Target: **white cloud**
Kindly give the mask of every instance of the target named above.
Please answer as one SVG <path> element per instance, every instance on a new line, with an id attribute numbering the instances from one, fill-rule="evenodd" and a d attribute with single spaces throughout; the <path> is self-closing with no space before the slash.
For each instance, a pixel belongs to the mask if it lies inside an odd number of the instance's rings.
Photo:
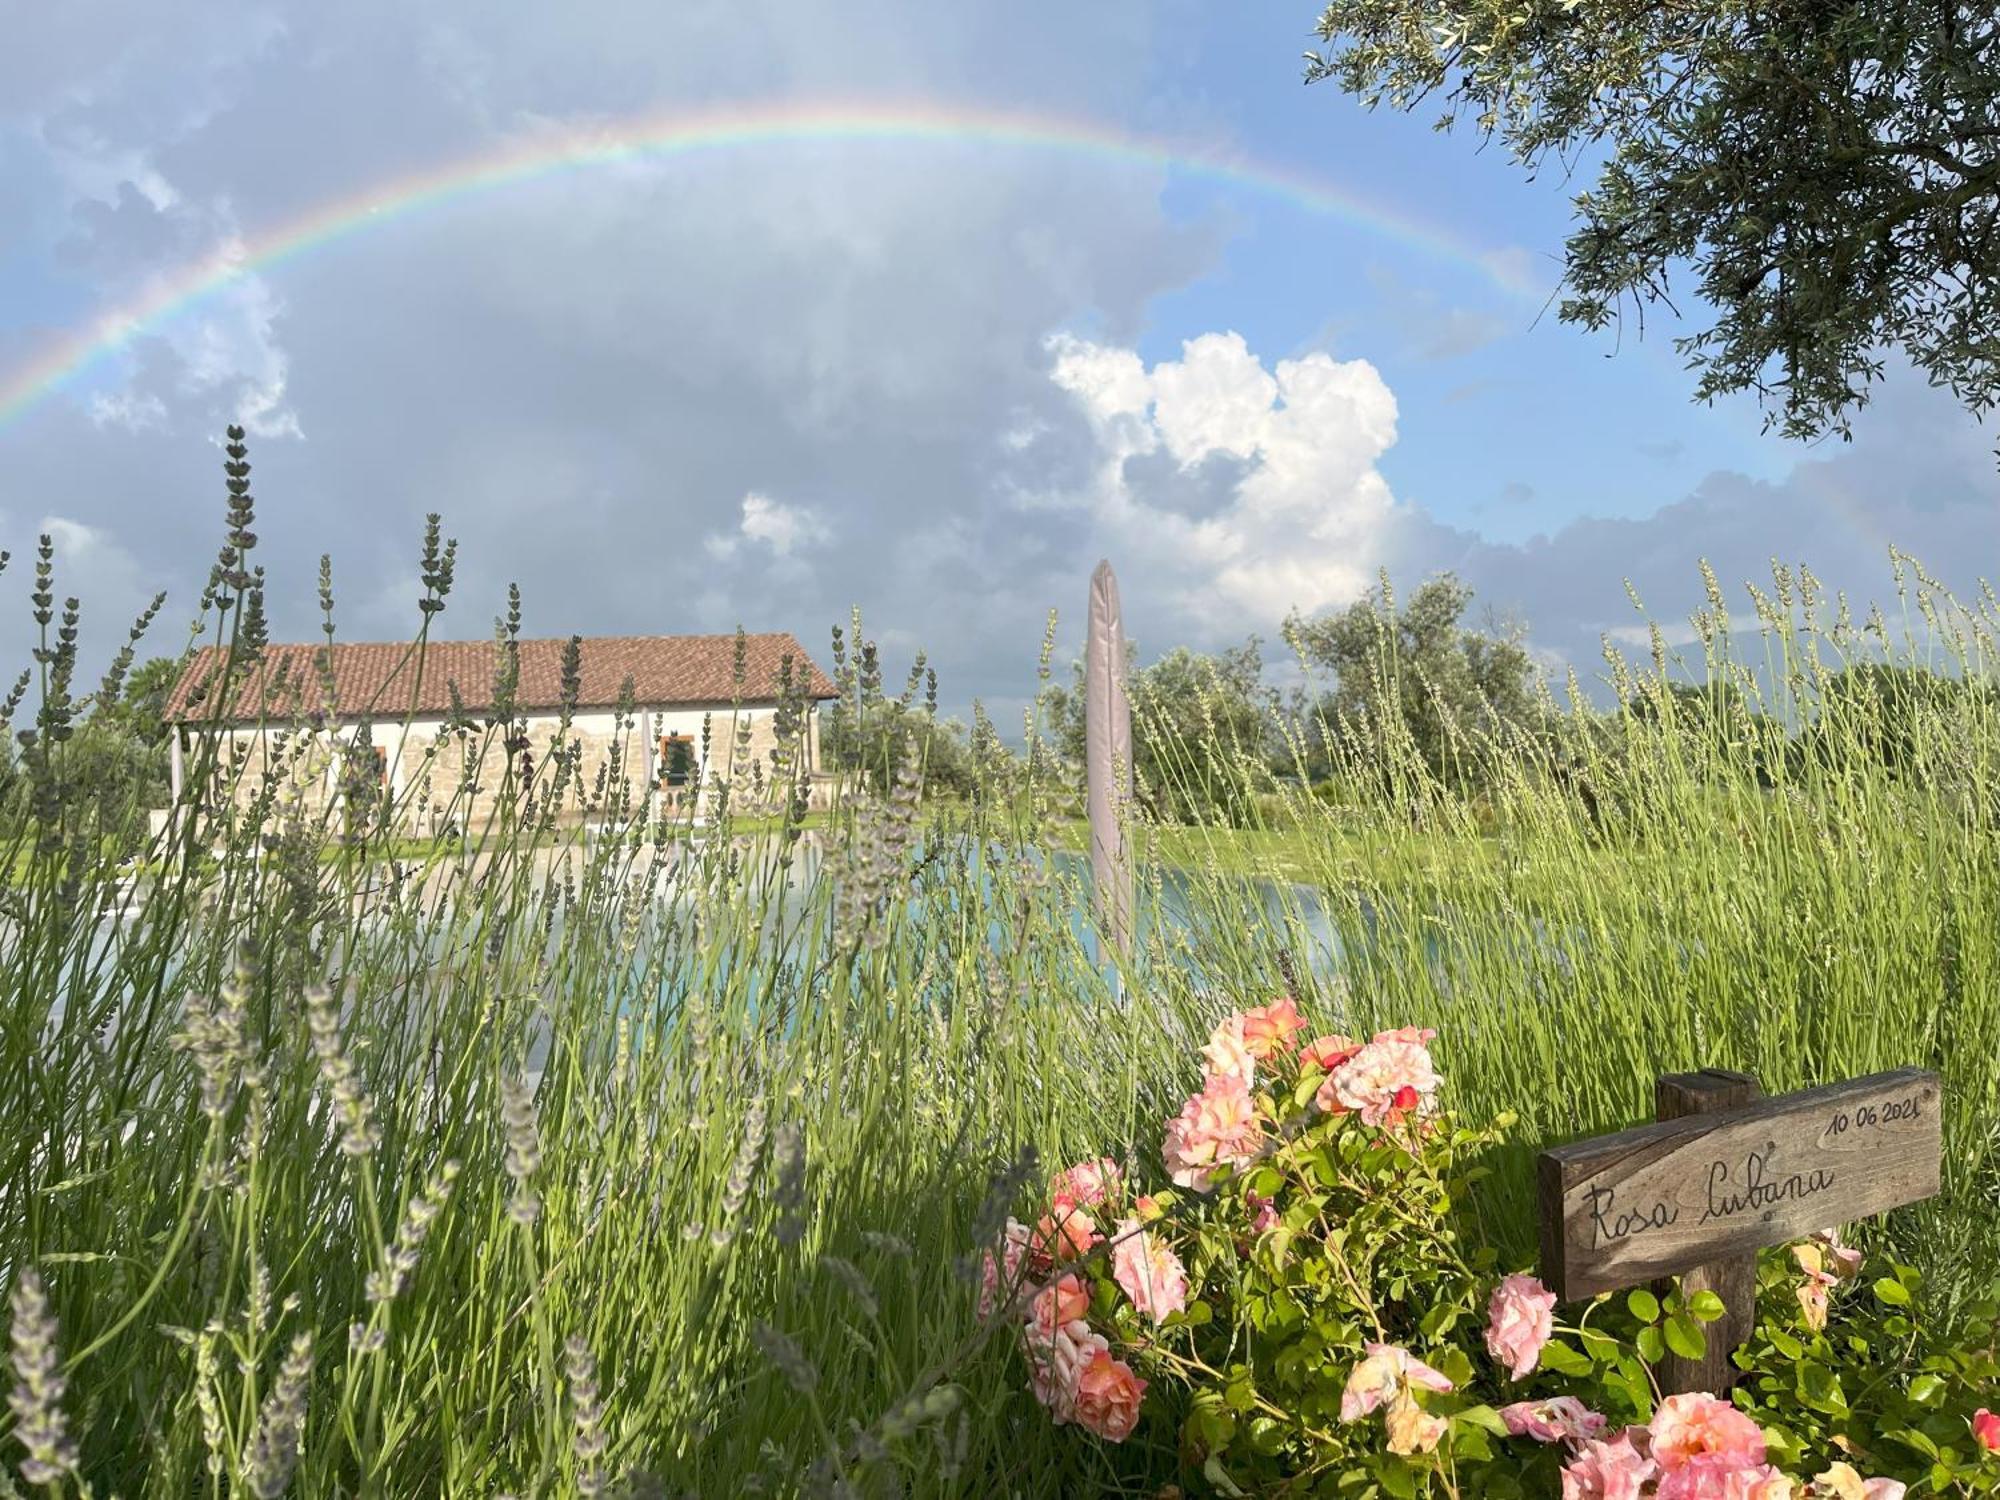
<path id="1" fill-rule="evenodd" d="M 1375 463 L 1396 439 L 1396 400 L 1372 364 L 1314 353 L 1265 368 L 1239 334 L 1208 333 L 1184 343 L 1182 357 L 1147 369 L 1136 352 L 1061 335 L 1050 339 L 1053 382 L 1072 396 L 1089 418 L 1099 446 L 1096 470 L 1088 501 L 1106 541 L 1178 580 L 1179 604 L 1213 633 L 1272 626 L 1292 608 L 1313 611 L 1349 602 L 1366 588 L 1397 507 Z M 1217 510 L 1194 516 L 1164 506 L 1135 475 L 1132 460 L 1163 451 L 1184 471 L 1220 457 L 1244 464 Z"/>
<path id="2" fill-rule="evenodd" d="M 113 146 L 86 133 L 66 141 L 43 140 L 48 160 L 74 199 L 85 199 L 108 205 L 116 203 L 122 190 L 129 186 L 156 212 L 165 213 L 181 204 L 182 194 L 151 162 L 149 153 L 141 149 Z"/>
<path id="3" fill-rule="evenodd" d="M 297 413 L 286 404 L 290 359 L 277 337 L 276 326 L 285 309 L 262 278 L 253 275 L 233 285 L 203 309 L 197 321 L 182 334 L 168 334 L 184 362 L 181 387 L 192 394 L 223 393 L 229 400 L 229 416 L 260 438 L 304 438 Z"/>
<path id="4" fill-rule="evenodd" d="M 760 544 L 778 558 L 791 559 L 800 548 L 829 542 L 832 530 L 812 507 L 784 503 L 754 491 L 745 495 L 741 503 L 739 524 L 735 533 L 712 533 L 705 541 L 706 550 L 719 559 L 733 558 L 746 544 Z"/>
<path id="5" fill-rule="evenodd" d="M 827 540 L 828 529 L 815 512 L 808 507 L 787 505 L 753 492 L 742 501 L 742 533 L 748 539 L 765 543 L 780 555 L 790 555 L 798 545 Z"/>
<path id="6" fill-rule="evenodd" d="M 88 557 L 95 552 L 101 553 L 105 547 L 105 534 L 101 529 L 63 517 L 50 515 L 42 517 L 38 530 L 50 537 L 56 556 L 67 561 L 78 561 Z"/>
<path id="7" fill-rule="evenodd" d="M 1648 624 L 1616 626 L 1604 630 L 1604 636 L 1615 644 L 1645 650 L 1650 650 L 1655 623 L 1663 642 L 1668 648 L 1681 648 L 1695 643 L 1700 638 L 1692 624 L 1665 620 Z"/>
<path id="8" fill-rule="evenodd" d="M 168 425 L 166 407 L 159 397 L 151 392 L 125 391 L 93 394 L 90 411 L 93 424 L 99 428 L 116 427 L 135 433 L 150 429 L 165 429 Z"/>

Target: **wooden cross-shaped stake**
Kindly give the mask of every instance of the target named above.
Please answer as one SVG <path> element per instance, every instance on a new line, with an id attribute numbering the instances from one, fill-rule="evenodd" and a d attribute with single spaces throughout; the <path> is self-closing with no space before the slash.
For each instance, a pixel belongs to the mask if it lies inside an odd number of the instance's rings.
<path id="1" fill-rule="evenodd" d="M 1679 1275 L 1686 1295 L 1711 1290 L 1724 1301 L 1724 1317 L 1710 1326 L 1702 1359 L 1669 1356 L 1660 1373 L 1666 1390 L 1724 1393 L 1736 1376 L 1730 1357 L 1754 1327 L 1755 1251 L 1935 1195 L 1940 1187 L 1941 1129 L 1939 1081 L 1933 1072 L 1903 1068 L 1764 1101 L 1755 1077 L 1716 1070 L 1663 1076 L 1656 1086 L 1657 1123 L 1545 1151 L 1538 1160 L 1544 1282 L 1566 1301 Z"/>

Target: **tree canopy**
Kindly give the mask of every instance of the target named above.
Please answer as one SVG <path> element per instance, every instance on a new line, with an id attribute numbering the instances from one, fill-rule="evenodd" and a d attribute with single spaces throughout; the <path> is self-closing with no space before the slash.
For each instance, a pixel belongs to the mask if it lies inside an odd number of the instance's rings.
<path id="1" fill-rule="evenodd" d="M 1992 306 L 2000 285 L 2000 15 L 1989 5 L 1940 0 L 1331 0 L 1317 27 L 1328 51 L 1307 54 L 1307 82 L 1331 78 L 1366 103 L 1407 109 L 1441 92 L 1446 130 L 1468 114 L 1483 138 L 1500 137 L 1532 174 L 1551 153 L 1568 166 L 1588 148 L 1609 152 L 1594 187 L 1575 198 L 1578 226 L 1567 242 L 1561 319 L 1593 329 L 1657 301 L 1671 307 L 1670 268 L 1689 262 L 1718 317 L 1712 327 L 1674 342 L 1698 375 L 1698 399 L 1751 390 L 1786 437 L 1841 433 L 1883 369 L 1876 351 L 1892 345 L 1977 413 L 2000 398 L 2000 346 Z"/>
<path id="2" fill-rule="evenodd" d="M 1950 751 L 1979 741 L 1976 724 L 1989 723 L 2000 708 L 2000 696 L 1991 680 L 1947 675 L 1909 665 L 1870 661 L 1849 664 L 1826 679 L 1811 720 L 1797 740 L 1797 755 L 1836 759 L 1843 754 L 1858 754 L 1901 774 L 1913 773 L 1928 762 L 1934 770 Z"/>
<path id="3" fill-rule="evenodd" d="M 180 658 L 161 656 L 144 661 L 125 676 L 120 694 L 115 700 L 93 700 L 93 716 L 133 737 L 145 746 L 156 747 L 165 744 L 169 730 L 164 718 L 166 701 L 181 676 L 184 664 Z"/>
<path id="4" fill-rule="evenodd" d="M 1326 738 L 1348 732 L 1380 747 L 1384 714 L 1399 716 L 1418 754 L 1435 775 L 1454 781 L 1463 762 L 1453 745 L 1507 723 L 1525 722 L 1533 713 L 1533 666 L 1518 628 L 1470 629 L 1461 622 L 1474 596 L 1471 588 L 1448 572 L 1424 581 L 1399 609 L 1386 577 L 1379 596 L 1369 595 L 1340 612 L 1287 622 L 1287 637 L 1308 663 L 1335 674 L 1335 687 L 1316 713 Z"/>
<path id="5" fill-rule="evenodd" d="M 1247 797 L 1269 771 L 1276 703 L 1263 683 L 1260 643 L 1255 639 L 1211 655 L 1178 646 L 1144 669 L 1136 668 L 1136 653 L 1128 647 L 1127 682 L 1133 721 L 1133 752 L 1137 765 L 1137 795 L 1157 815 L 1181 822 L 1207 815 L 1238 822 L 1248 812 Z M 1083 664 L 1076 663 L 1072 687 L 1050 689 L 1045 700 L 1051 732 L 1061 755 L 1073 765 L 1081 766 L 1084 752 Z"/>

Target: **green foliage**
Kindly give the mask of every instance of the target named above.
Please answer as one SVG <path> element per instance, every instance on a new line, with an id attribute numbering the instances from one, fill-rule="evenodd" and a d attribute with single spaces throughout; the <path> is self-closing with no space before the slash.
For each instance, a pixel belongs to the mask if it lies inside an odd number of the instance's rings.
<path id="1" fill-rule="evenodd" d="M 834 631 L 834 679 L 840 695 L 821 709 L 820 747 L 823 763 L 829 769 L 853 773 L 879 794 L 886 794 L 908 763 L 917 780 L 932 792 L 964 798 L 982 793 L 1011 778 L 1018 768 L 979 705 L 974 704 L 974 721 L 970 729 L 958 719 L 937 717 L 937 675 L 919 651 L 902 692 L 893 698 L 884 693 L 878 647 L 862 637 L 858 611 L 853 622 L 854 656 L 849 660 L 847 639 L 837 626 Z"/>
<path id="2" fill-rule="evenodd" d="M 1795 751 L 1799 759 L 1829 761 L 1844 754 L 1862 757 L 1897 773 L 1899 778 L 1952 779 L 1965 745 L 1977 742 L 1983 731 L 2000 721 L 2000 692 L 1990 678 L 1943 675 L 1908 665 L 1866 660 L 1844 665 L 1821 684 L 1812 726 L 1800 737 Z"/>
<path id="3" fill-rule="evenodd" d="M 1473 631 L 1461 623 L 1474 595 L 1469 588 L 1449 573 L 1426 580 L 1399 609 L 1385 573 L 1379 596 L 1365 597 L 1340 613 L 1287 621 L 1286 638 L 1309 666 L 1333 673 L 1336 687 L 1312 710 L 1310 773 L 1324 775 L 1338 759 L 1370 758 L 1387 767 L 1397 763 L 1396 749 L 1406 741 L 1429 774 L 1459 788 L 1473 785 L 1481 760 L 1474 743 L 1533 719 L 1532 668 L 1519 626 Z"/>
<path id="4" fill-rule="evenodd" d="M 1163 822 L 1188 823 L 1215 821 L 1239 827 L 1255 819 L 1255 796 L 1266 784 L 1277 747 L 1275 695 L 1263 684 L 1260 642 L 1254 637 L 1241 646 L 1208 655 L 1178 646 L 1144 669 L 1136 666 L 1136 651 L 1128 647 L 1127 694 L 1132 714 L 1137 801 L 1151 817 Z M 1052 739 L 1071 768 L 1081 768 L 1084 752 L 1084 670 L 1078 662 L 1069 688 L 1051 687 L 1043 696 Z"/>
<path id="5" fill-rule="evenodd" d="M 1798 1267 L 1787 1254 L 1774 1253 L 1759 1263 L 1759 1317 L 1751 1338 L 1736 1358 L 1745 1373 L 1736 1399 L 1758 1421 L 1787 1465 L 1811 1473 L 1840 1458 L 1910 1482 L 1914 1493 L 2000 1495 L 2000 1461 L 1981 1451 L 1968 1430 L 1975 1409 L 1992 1406 L 2000 1378 L 2000 1282 L 1959 1306 L 1948 1325 L 1927 1324 L 1922 1312 L 1922 1275 L 1912 1266 L 1884 1263 L 1837 1285 L 1823 1313 L 1809 1313 Z"/>
<path id="6" fill-rule="evenodd" d="M 1842 431 L 1883 367 L 1876 350 L 1892 345 L 1976 412 L 2000 397 L 2000 364 L 1986 308 L 1996 294 L 2000 225 L 1991 209 L 2000 180 L 2000 135 L 1991 124 L 2000 90 L 2000 25 L 1989 8 L 1957 0 L 1773 5 L 1721 0 L 1665 6 L 1625 0 L 1332 0 L 1318 23 L 1328 53 L 1308 56 L 1308 80 L 1331 78 L 1365 102 L 1407 109 L 1444 90 L 1443 129 L 1468 114 L 1482 137 L 1499 136 L 1528 170 L 1595 148 L 1606 156 L 1595 186 L 1575 198 L 1578 225 L 1567 244 L 1562 319 L 1600 329 L 1630 297 L 1638 308 L 1667 300 L 1670 269 L 1692 262 L 1700 296 L 1720 314 L 1712 327 L 1675 344 L 1699 375 L 1698 399 L 1752 389 L 1789 438 Z"/>
<path id="7" fill-rule="evenodd" d="M 1375 1123 L 1329 1099 L 1328 1083 L 1353 1049 L 1342 1046 L 1329 1070 L 1280 1044 L 1261 1058 L 1255 1085 L 1256 1148 L 1184 1186 L 1149 1193 L 1114 1176 L 1081 1213 L 1060 1177 L 1038 1226 L 1065 1216 L 1111 1237 L 1082 1256 L 1051 1255 L 1039 1273 L 1058 1287 L 1029 1302 L 1023 1351 L 1041 1359 L 1043 1306 L 1075 1277 L 1089 1288 L 1087 1325 L 1149 1378 L 1153 1420 L 1176 1423 L 1183 1480 L 1226 1494 L 1539 1497 L 1568 1489 L 1560 1471 L 1582 1445 L 1528 1428 L 1529 1409 L 1562 1397 L 1581 1403 L 1606 1440 L 1656 1420 L 1669 1356 L 1700 1360 L 1726 1307 L 1715 1293 L 1639 1287 L 1573 1306 L 1522 1346 L 1499 1339 L 1498 1305 L 1504 1293 L 1546 1298 L 1538 1281 L 1508 1280 L 1481 1231 L 1477 1191 L 1509 1120 L 1479 1131 L 1413 1103 Z M 2000 1284 L 1939 1327 L 1920 1324 L 1918 1271 L 1889 1263 L 1871 1280 L 1856 1255 L 1838 1274 L 1822 1270 L 1832 1252 L 1817 1239 L 1762 1253 L 1758 1315 L 1750 1339 L 1732 1355 L 1742 1374 L 1736 1406 L 1754 1418 L 1770 1463 L 1803 1482 L 1842 1464 L 1945 1494 L 2000 1495 L 2000 1461 L 1972 1443 L 1973 1415 L 1993 1399 Z M 1138 1295 L 1175 1285 L 1158 1260 L 1164 1248 L 1185 1268 L 1186 1286 L 1162 1317 Z M 1066 1242 L 1039 1227 L 1024 1265 L 1035 1273 L 1034 1246 Z"/>

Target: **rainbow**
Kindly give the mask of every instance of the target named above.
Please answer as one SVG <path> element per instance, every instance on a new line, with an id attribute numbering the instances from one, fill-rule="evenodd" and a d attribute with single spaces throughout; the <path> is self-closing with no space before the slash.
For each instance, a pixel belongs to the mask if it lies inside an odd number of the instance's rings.
<path id="1" fill-rule="evenodd" d="M 1061 153 L 1123 166 L 1145 166 L 1243 188 L 1346 223 L 1431 258 L 1470 270 L 1512 297 L 1527 298 L 1535 291 L 1498 256 L 1318 179 L 1202 144 L 1132 134 L 1089 120 L 1005 112 L 960 105 L 799 102 L 743 104 L 535 134 L 323 203 L 247 238 L 234 240 L 152 282 L 144 291 L 53 342 L 15 370 L 0 373 L 0 428 L 150 331 L 246 278 L 391 222 L 406 219 L 459 200 L 569 171 L 792 143 L 831 142 L 939 143 Z"/>

